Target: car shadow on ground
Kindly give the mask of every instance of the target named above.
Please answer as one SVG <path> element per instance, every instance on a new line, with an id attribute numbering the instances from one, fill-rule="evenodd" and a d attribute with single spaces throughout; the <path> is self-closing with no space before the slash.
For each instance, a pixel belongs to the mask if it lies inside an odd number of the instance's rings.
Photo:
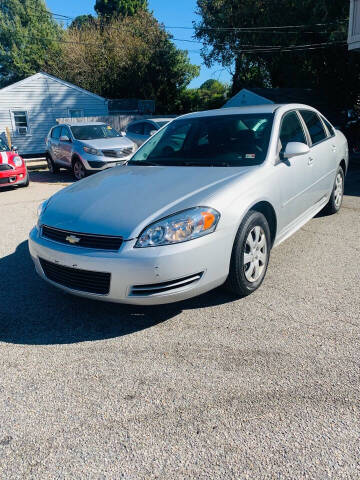
<path id="1" fill-rule="evenodd" d="M 58 173 L 54 174 L 46 170 L 38 170 L 34 171 L 30 171 L 30 182 L 34 183 L 61 184 L 68 184 L 74 182 L 74 178 L 72 172 L 65 170 L 61 170 Z"/>
<path id="2" fill-rule="evenodd" d="M 19 344 L 49 345 L 54 344 L 65 344 L 106 339 L 130 334 L 170 320 L 185 309 L 197 309 L 230 302 L 236 299 L 219 288 L 197 298 L 174 304 L 150 307 L 141 307 L 96 301 L 65 294 L 44 281 L 35 273 L 33 263 L 29 255 L 27 241 L 19 245 L 14 253 L 0 259 L 0 276 L 4 280 L 0 292 L 0 342 Z"/>

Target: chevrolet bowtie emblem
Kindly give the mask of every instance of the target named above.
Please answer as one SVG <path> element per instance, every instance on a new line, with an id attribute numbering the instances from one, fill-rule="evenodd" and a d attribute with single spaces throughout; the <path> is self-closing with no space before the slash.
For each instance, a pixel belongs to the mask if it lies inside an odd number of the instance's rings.
<path id="1" fill-rule="evenodd" d="M 81 239 L 73 235 L 70 235 L 66 237 L 66 241 L 72 244 L 76 244 L 80 242 Z"/>

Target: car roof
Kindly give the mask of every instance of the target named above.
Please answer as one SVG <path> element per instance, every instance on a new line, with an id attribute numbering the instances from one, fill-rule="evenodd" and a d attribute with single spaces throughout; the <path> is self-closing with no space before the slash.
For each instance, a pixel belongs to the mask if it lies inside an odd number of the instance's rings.
<path id="1" fill-rule="evenodd" d="M 73 126 L 86 126 L 107 125 L 107 123 L 105 122 L 67 122 L 63 124 L 60 125 Z"/>
<path id="2" fill-rule="evenodd" d="M 252 114 L 273 113 L 276 111 L 281 109 L 283 111 L 294 109 L 308 109 L 315 110 L 314 108 L 307 105 L 299 104 L 263 104 L 261 105 L 252 105 L 240 107 L 233 107 L 217 109 L 191 113 L 184 115 L 179 118 L 194 118 L 212 116 L 234 115 L 239 114 Z"/>
<path id="3" fill-rule="evenodd" d="M 134 121 L 129 123 L 129 125 L 130 125 L 143 122 L 159 123 L 160 122 L 169 122 L 175 118 L 177 117 L 165 117 L 163 118 L 147 118 L 135 120 Z"/>

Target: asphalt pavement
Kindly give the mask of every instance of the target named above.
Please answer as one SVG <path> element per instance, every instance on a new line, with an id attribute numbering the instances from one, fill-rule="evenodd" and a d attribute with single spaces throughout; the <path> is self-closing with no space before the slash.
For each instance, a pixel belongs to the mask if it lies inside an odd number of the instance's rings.
<path id="1" fill-rule="evenodd" d="M 0 190 L 0 479 L 167 479 L 360 479 L 360 298 L 360 167 L 349 172 L 342 211 L 336 216 L 318 216 L 272 252 L 268 274 L 261 289 L 245 299 L 235 299 L 220 289 L 180 304 L 144 308 L 102 303 L 65 295 L 36 277 L 28 252 L 26 236 L 36 221 L 36 210 L 39 203 L 72 181 L 70 173 L 52 175 L 45 171 L 32 171 L 30 188 Z"/>

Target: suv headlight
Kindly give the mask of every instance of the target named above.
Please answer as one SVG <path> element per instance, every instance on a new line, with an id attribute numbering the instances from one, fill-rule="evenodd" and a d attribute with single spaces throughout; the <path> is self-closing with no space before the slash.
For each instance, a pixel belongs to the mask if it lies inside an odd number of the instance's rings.
<path id="1" fill-rule="evenodd" d="M 213 209 L 208 207 L 195 207 L 170 216 L 154 223 L 145 228 L 139 237 L 135 245 L 136 248 L 150 247 L 180 243 L 188 241 L 208 234 L 214 232 L 218 223 L 220 217 L 220 213 Z"/>
<path id="2" fill-rule="evenodd" d="M 103 156 L 103 155 L 102 151 L 89 146 L 83 146 L 83 150 L 87 153 L 93 155 L 99 156 Z"/>
<path id="3" fill-rule="evenodd" d="M 23 163 L 23 161 L 21 157 L 17 155 L 18 156 L 14 156 L 12 160 L 15 166 L 17 167 L 21 167 Z"/>

